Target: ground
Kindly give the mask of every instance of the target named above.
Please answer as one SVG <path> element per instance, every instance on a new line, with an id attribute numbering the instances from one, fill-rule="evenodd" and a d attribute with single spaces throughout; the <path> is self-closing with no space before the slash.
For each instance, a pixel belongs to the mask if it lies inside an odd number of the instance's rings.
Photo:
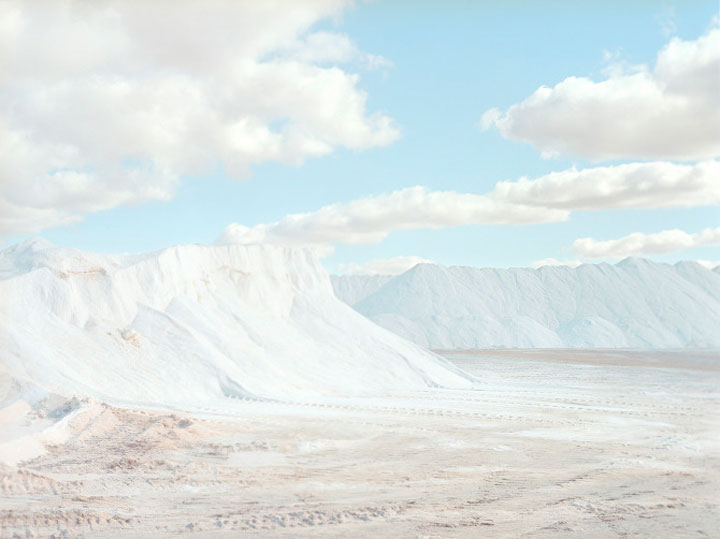
<path id="1" fill-rule="evenodd" d="M 0 465 L 0 537 L 171 537 L 183 534 L 200 537 L 573 537 L 717 537 L 720 516 L 720 354 L 708 352 L 520 351 L 444 352 L 449 359 L 481 379 L 477 391 L 437 391 L 347 399 L 319 399 L 289 403 L 229 400 L 192 411 L 126 408 L 77 399 L 49 412 L 63 417 L 65 434 L 16 466 Z M 47 421 L 38 410 L 28 410 L 24 422 Z"/>

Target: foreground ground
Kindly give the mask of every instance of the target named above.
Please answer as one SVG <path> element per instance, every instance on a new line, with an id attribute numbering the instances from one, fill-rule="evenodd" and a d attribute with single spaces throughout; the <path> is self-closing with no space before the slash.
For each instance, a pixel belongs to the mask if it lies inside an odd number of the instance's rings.
<path id="1" fill-rule="evenodd" d="M 12 444 L 5 444 L 6 462 L 18 461 L 15 466 L 0 465 L 0 536 L 170 537 L 175 535 L 285 537 L 718 537 L 720 514 L 720 355 L 711 353 L 654 353 L 595 351 L 498 351 L 494 352 L 447 352 L 447 357 L 482 380 L 482 389 L 473 392 L 437 391 L 411 395 L 289 403 L 231 401 L 192 412 L 118 408 L 87 400 L 24 410 L 23 427 L 59 419 L 64 432 L 46 437 L 46 451 L 24 461 Z"/>

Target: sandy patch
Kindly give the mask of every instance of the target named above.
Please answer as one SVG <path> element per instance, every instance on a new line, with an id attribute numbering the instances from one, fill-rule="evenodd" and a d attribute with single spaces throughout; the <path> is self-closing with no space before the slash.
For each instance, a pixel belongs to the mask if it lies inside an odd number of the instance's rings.
<path id="1" fill-rule="evenodd" d="M 720 526 L 718 495 L 720 484 L 720 373 L 705 366 L 718 358 L 703 357 L 701 366 L 676 355 L 623 352 L 491 352 L 448 353 L 453 362 L 479 376 L 484 386 L 478 391 L 433 391 L 350 399 L 316 400 L 290 403 L 228 400 L 192 410 L 138 410 L 85 401 L 63 425 L 67 439 L 44 443 L 44 453 L 21 462 L 17 467 L 0 466 L 0 536 L 172 537 L 182 533 L 205 537 L 443 537 L 711 537 Z"/>

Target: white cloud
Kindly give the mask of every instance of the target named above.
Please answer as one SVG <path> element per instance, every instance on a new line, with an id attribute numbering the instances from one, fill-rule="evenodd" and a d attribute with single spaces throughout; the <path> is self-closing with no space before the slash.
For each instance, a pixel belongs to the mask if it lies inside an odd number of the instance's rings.
<path id="1" fill-rule="evenodd" d="M 696 260 L 697 263 L 708 269 L 714 269 L 720 267 L 720 261 L 697 260 Z"/>
<path id="2" fill-rule="evenodd" d="M 287 49 L 284 53 L 289 58 L 306 63 L 322 64 L 326 63 L 335 64 L 353 62 L 358 62 L 371 70 L 392 67 L 392 62 L 381 56 L 360 51 L 347 35 L 334 32 L 318 31 L 309 35 L 303 40 L 299 40 Z"/>
<path id="3" fill-rule="evenodd" d="M 529 142 L 545 155 L 574 154 L 593 160 L 602 160 L 622 158 L 696 160 L 720 156 L 720 29 L 715 22 L 708 32 L 692 42 L 674 38 L 658 53 L 654 68 L 608 69 L 608 79 L 596 82 L 584 77 L 569 77 L 552 87 L 541 87 L 525 100 L 512 106 L 500 117 L 493 108 L 484 114 L 481 125 L 494 124 L 505 138 Z"/>
<path id="4" fill-rule="evenodd" d="M 447 227 L 472 224 L 524 224 L 563 221 L 568 218 L 569 212 L 564 210 L 519 205 L 493 199 L 487 196 L 449 191 L 429 191 L 422 186 L 401 189 L 388 194 L 359 199 L 343 204 L 332 204 L 309 213 L 291 214 L 276 222 L 249 227 L 237 224 L 227 226 L 218 240 L 219 243 L 256 243 L 263 242 L 294 245 L 320 245 L 328 243 L 357 244 L 378 243 L 393 231 Z"/>
<path id="5" fill-rule="evenodd" d="M 654 234 L 634 233 L 616 240 L 601 241 L 591 238 L 581 238 L 574 241 L 573 248 L 578 255 L 584 258 L 623 258 L 629 256 L 669 253 L 702 246 L 720 245 L 720 227 L 716 228 L 707 228 L 699 232 L 691 234 L 677 229 L 667 230 Z"/>
<path id="6" fill-rule="evenodd" d="M 473 224 L 509 225 L 565 221 L 573 210 L 648 209 L 667 207 L 690 207 L 717 204 L 720 200 L 720 162 L 709 161 L 692 165 L 665 163 L 640 163 L 555 172 L 534 179 L 522 178 L 515 182 L 498 182 L 491 193 L 485 195 L 447 191 L 431 191 L 419 186 L 343 203 L 329 205 L 312 212 L 291 214 L 276 222 L 251 226 L 232 224 L 225 228 L 217 242 L 224 243 L 270 243 L 311 246 L 334 244 L 363 244 L 380 242 L 393 231 L 448 227 Z"/>
<path id="7" fill-rule="evenodd" d="M 655 18 L 660 28 L 662 33 L 665 37 L 669 37 L 676 33 L 677 29 L 676 20 L 675 6 L 667 5 L 661 8 Z"/>
<path id="8" fill-rule="evenodd" d="M 523 205 L 535 205 L 561 209 L 578 210 L 627 209 L 650 209 L 668 207 L 693 207 L 720 204 L 720 161 L 707 161 L 691 165 L 684 165 L 665 162 L 633 163 L 614 166 L 596 167 L 578 170 L 572 169 L 548 174 L 535 179 L 522 178 L 514 182 L 498 182 L 492 194 L 495 199 Z"/>
<path id="9" fill-rule="evenodd" d="M 573 268 L 577 267 L 583 263 L 582 261 L 578 260 L 559 260 L 552 258 L 547 258 L 535 261 L 531 263 L 531 267 L 537 269 L 544 266 L 567 266 Z"/>
<path id="10" fill-rule="evenodd" d="M 399 256 L 385 259 L 376 259 L 362 264 L 354 263 L 339 264 L 338 271 L 341 274 L 364 275 L 397 275 L 405 272 L 420 263 L 433 263 L 432 260 L 415 256 Z"/>
<path id="11" fill-rule="evenodd" d="M 497 121 L 502 117 L 502 113 L 500 109 L 496 107 L 486 110 L 482 116 L 478 125 L 479 128 L 484 131 L 489 129 L 494 126 Z"/>
<path id="12" fill-rule="evenodd" d="M 24 233 L 79 220 L 83 214 L 120 205 L 172 197 L 180 175 L 197 175 L 221 165 L 234 178 L 246 177 L 252 164 L 268 161 L 296 164 L 332 152 L 335 147 L 361 149 L 389 144 L 400 134 L 386 114 L 367 112 L 365 92 L 358 88 L 358 76 L 337 66 L 348 61 L 371 67 L 386 65 L 385 59 L 360 52 L 345 35 L 308 30 L 318 20 L 339 14 L 346 2 L 342 0 L 315 0 L 284 2 L 196 2 L 191 0 L 142 2 L 60 0 L 53 2 L 0 2 L 0 205 L 3 209 L 0 234 Z"/>

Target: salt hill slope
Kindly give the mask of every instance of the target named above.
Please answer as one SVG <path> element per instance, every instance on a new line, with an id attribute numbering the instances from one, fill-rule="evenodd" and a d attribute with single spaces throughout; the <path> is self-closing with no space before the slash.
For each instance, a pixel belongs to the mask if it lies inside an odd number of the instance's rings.
<path id="1" fill-rule="evenodd" d="M 435 386 L 468 387 L 473 383 L 448 363 L 368 321 L 336 298 L 326 274 L 310 252 L 270 246 L 182 246 L 140 256 L 97 255 L 53 246 L 39 239 L 0 251 L 0 374 L 55 393 L 85 395 L 109 401 L 186 404 L 225 397 L 257 396 L 278 398 L 314 394 L 352 394 L 392 390 L 421 389 Z"/>
<path id="2" fill-rule="evenodd" d="M 547 266 L 536 269 L 486 269 L 420 264 L 400 275 L 383 281 L 376 276 L 333 276 L 333 284 L 337 295 L 376 323 L 427 348 L 440 349 L 459 349 L 501 347 L 589 347 L 634 348 L 720 347 L 720 274 L 691 261 L 668 265 L 630 257 L 617 264 L 586 264 L 576 268 Z"/>

